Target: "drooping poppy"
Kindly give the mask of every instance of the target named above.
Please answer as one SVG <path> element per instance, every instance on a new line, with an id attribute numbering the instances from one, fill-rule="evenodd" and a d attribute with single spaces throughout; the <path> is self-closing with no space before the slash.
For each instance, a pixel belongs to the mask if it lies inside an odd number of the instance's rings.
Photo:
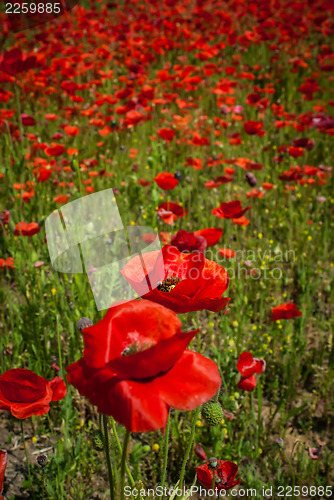
<path id="1" fill-rule="evenodd" d="M 271 321 L 275 321 L 283 319 L 291 319 L 296 317 L 300 317 L 302 316 L 302 312 L 298 310 L 298 308 L 295 303 L 290 302 L 292 303 L 284 303 L 273 308 L 272 307 L 271 314 Z"/>
<path id="2" fill-rule="evenodd" d="M 222 202 L 220 206 L 212 210 L 212 214 L 218 217 L 232 219 L 230 218 L 236 219 L 241 217 L 252 207 L 248 206 L 246 208 L 242 209 L 241 204 L 239 200 L 235 200 L 226 203 Z"/>
<path id="3" fill-rule="evenodd" d="M 173 173 L 165 172 L 161 172 L 153 179 L 160 188 L 164 190 L 171 190 L 175 188 L 178 183 L 177 179 Z"/>
<path id="4" fill-rule="evenodd" d="M 129 261 L 121 272 L 136 292 L 143 298 L 162 304 L 178 313 L 182 313 L 206 309 L 215 312 L 221 311 L 229 303 L 230 299 L 222 296 L 228 286 L 229 279 L 226 270 L 216 263 L 205 258 L 202 253 L 181 253 L 175 246 L 167 245 L 160 251 L 149 252 L 135 257 Z"/>
<path id="5" fill-rule="evenodd" d="M 14 417 L 21 419 L 28 418 L 33 415 L 43 415 L 49 412 L 50 407 L 49 405 L 51 401 L 60 401 L 66 394 L 66 386 L 64 380 L 58 377 L 49 381 L 30 370 L 24 369 L 10 369 L 1 375 L 0 380 L 0 409 L 10 411 Z"/>
<path id="6" fill-rule="evenodd" d="M 196 251 L 204 253 L 207 246 L 206 240 L 204 237 L 194 233 L 182 230 L 172 236 L 171 240 L 171 244 L 177 248 L 182 252 L 191 252 Z"/>
<path id="7" fill-rule="evenodd" d="M 235 479 L 238 473 L 238 466 L 234 462 L 226 460 L 217 460 L 217 465 L 214 469 L 210 464 L 210 462 L 197 467 L 196 470 L 197 477 L 200 482 L 203 486 L 209 490 L 213 488 L 213 477 L 215 477 L 215 481 L 214 488 L 218 491 L 224 490 L 228 490 L 239 484 L 243 480 L 239 479 Z"/>
<path id="8" fill-rule="evenodd" d="M 85 352 L 80 360 L 67 367 L 69 383 L 73 385 L 97 407 L 100 413 L 111 415 L 131 432 L 147 432 L 166 427 L 169 406 L 182 410 L 191 410 L 208 401 L 219 388 L 221 381 L 218 369 L 215 362 L 185 348 L 197 332 L 195 331 L 185 333 L 181 331 L 181 323 L 176 314 L 161 305 L 145 300 L 136 300 L 117 305 L 111 308 L 100 322 L 83 330 Z"/>

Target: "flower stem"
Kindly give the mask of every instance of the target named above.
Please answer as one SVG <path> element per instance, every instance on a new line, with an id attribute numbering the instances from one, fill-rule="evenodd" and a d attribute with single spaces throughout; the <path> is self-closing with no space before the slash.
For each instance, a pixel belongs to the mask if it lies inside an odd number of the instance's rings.
<path id="1" fill-rule="evenodd" d="M 196 410 L 196 411 L 192 420 L 191 428 L 191 432 L 189 438 L 188 444 L 184 458 L 181 469 L 181 474 L 179 483 L 180 485 L 181 490 L 182 489 L 185 472 L 186 465 L 189 457 L 192 446 L 194 440 L 196 425 L 197 420 L 201 410 L 201 406 L 199 406 Z"/>
<path id="2" fill-rule="evenodd" d="M 30 466 L 27 449 L 26 443 L 24 435 L 23 424 L 22 420 L 20 420 L 21 428 L 21 432 L 24 448 L 27 465 L 28 474 L 30 485 L 32 485 L 31 474 L 30 470 Z"/>
<path id="3" fill-rule="evenodd" d="M 110 458 L 109 442 L 108 437 L 108 426 L 107 415 L 103 414 L 103 425 L 104 433 L 103 431 L 104 437 L 104 443 L 106 459 L 109 479 L 110 493 L 111 500 L 115 499 L 114 498 L 114 494 L 113 477 Z"/>
<path id="4" fill-rule="evenodd" d="M 169 437 L 170 427 L 170 412 L 169 412 L 166 426 L 165 430 L 164 449 L 164 456 L 162 473 L 161 482 L 161 487 L 163 488 L 165 484 L 167 473 L 168 450 Z"/>
<path id="5" fill-rule="evenodd" d="M 130 435 L 130 431 L 126 430 L 125 436 L 124 438 L 122 454 L 121 459 L 121 500 L 124 500 L 124 493 L 125 479 L 125 475 L 126 459 L 127 451 Z"/>
<path id="6" fill-rule="evenodd" d="M 122 453 L 122 448 L 118 435 L 115 423 L 115 421 L 112 416 L 111 418 L 111 422 L 113 433 L 115 437 L 116 442 L 119 452 Z M 127 462 L 125 462 L 126 471 L 132 485 L 135 485 L 135 482 L 129 469 Z"/>
<path id="7" fill-rule="evenodd" d="M 294 489 L 295 483 L 295 474 L 291 462 L 284 451 L 283 451 L 281 447 L 279 449 L 280 453 L 284 456 L 289 466 L 291 472 L 292 478 L 292 489 Z"/>

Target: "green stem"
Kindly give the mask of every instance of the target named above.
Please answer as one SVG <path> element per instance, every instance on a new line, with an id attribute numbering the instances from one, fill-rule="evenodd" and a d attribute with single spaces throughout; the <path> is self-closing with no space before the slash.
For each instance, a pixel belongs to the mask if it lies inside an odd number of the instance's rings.
<path id="1" fill-rule="evenodd" d="M 298 440 L 294 443 L 291 453 L 290 458 L 291 462 L 292 461 L 295 449 L 299 444 L 303 446 L 304 448 L 304 443 L 302 441 Z"/>
<path id="2" fill-rule="evenodd" d="M 121 500 L 124 500 L 124 495 L 125 477 L 126 459 L 127 451 L 130 435 L 130 431 L 126 430 L 126 431 L 124 439 L 123 447 L 121 459 Z"/>
<path id="3" fill-rule="evenodd" d="M 190 453 L 194 439 L 195 434 L 196 424 L 198 418 L 201 410 L 201 406 L 199 406 L 196 410 L 195 414 L 192 420 L 190 437 L 189 438 L 188 444 L 184 458 L 181 469 L 181 474 L 179 484 L 181 489 L 182 489 L 186 466 Z"/>
<path id="4" fill-rule="evenodd" d="M 122 448 L 118 435 L 115 423 L 115 421 L 112 416 L 111 418 L 111 422 L 113 433 L 115 437 L 116 442 L 119 452 L 122 453 Z M 127 474 L 129 478 L 132 485 L 135 485 L 135 482 L 129 469 L 127 462 L 125 464 Z"/>
<path id="5" fill-rule="evenodd" d="M 162 474 L 161 481 L 161 485 L 163 489 L 166 480 L 167 472 L 168 450 L 169 439 L 170 425 L 170 412 L 169 412 L 166 426 L 165 430 L 164 449 L 164 456 Z"/>
<path id="6" fill-rule="evenodd" d="M 28 455 L 27 446 L 26 448 L 26 443 L 24 435 L 23 424 L 22 420 L 20 421 L 21 427 L 21 432 L 24 448 L 26 460 L 27 464 L 28 474 L 30 485 L 32 485 L 31 474 L 30 469 L 30 465 Z"/>
<path id="7" fill-rule="evenodd" d="M 279 448 L 279 449 L 281 453 L 285 458 L 288 463 L 292 476 L 292 489 L 294 489 L 295 483 L 295 474 L 291 462 L 285 453 L 282 449 L 283 448 Z"/>
<path id="8" fill-rule="evenodd" d="M 114 494 L 113 477 L 110 458 L 109 442 L 108 437 L 108 426 L 107 415 L 103 414 L 103 418 L 104 438 L 104 443 L 108 473 L 109 478 L 110 494 L 111 500 L 115 499 L 114 498 Z"/>

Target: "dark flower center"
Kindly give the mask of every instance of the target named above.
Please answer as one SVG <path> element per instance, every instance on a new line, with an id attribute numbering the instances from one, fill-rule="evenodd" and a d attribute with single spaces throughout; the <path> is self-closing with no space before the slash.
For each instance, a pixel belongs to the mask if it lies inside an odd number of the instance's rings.
<path id="1" fill-rule="evenodd" d="M 158 282 L 157 287 L 158 290 L 164 292 L 170 292 L 173 288 L 174 290 L 175 286 L 182 280 L 178 277 L 172 276 L 162 281 L 164 282 Z"/>
<path id="2" fill-rule="evenodd" d="M 139 342 L 135 341 L 124 349 L 121 354 L 123 356 L 127 356 L 135 354 L 146 350 L 150 348 L 154 344 L 147 342 Z"/>

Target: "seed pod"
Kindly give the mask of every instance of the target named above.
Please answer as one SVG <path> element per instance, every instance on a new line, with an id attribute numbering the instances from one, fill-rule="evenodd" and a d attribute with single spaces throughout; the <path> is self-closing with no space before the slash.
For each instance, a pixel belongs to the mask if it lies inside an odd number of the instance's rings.
<path id="1" fill-rule="evenodd" d="M 214 426 L 220 423 L 224 417 L 224 414 L 221 405 L 218 403 L 207 403 L 203 405 L 201 413 L 202 415 L 210 426 Z"/>

